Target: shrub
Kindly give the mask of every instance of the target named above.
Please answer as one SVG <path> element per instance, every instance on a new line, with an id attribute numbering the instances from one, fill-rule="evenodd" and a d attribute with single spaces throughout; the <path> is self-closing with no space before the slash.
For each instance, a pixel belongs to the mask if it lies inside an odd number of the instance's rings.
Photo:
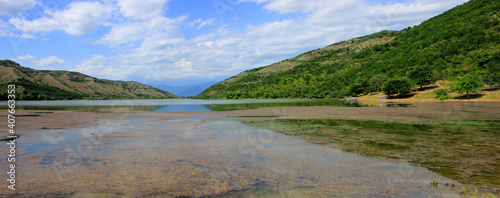
<path id="1" fill-rule="evenodd" d="M 406 95 L 410 93 L 412 88 L 412 84 L 410 80 L 407 78 L 391 78 L 393 79 L 389 79 L 383 86 L 383 91 L 386 95 L 397 94 L 400 96 L 402 96 Z"/>
<path id="2" fill-rule="evenodd" d="M 448 99 L 452 98 L 450 97 L 452 96 L 448 95 L 448 91 L 445 89 L 438 89 L 433 92 L 438 96 L 436 98 L 442 101 Z"/>

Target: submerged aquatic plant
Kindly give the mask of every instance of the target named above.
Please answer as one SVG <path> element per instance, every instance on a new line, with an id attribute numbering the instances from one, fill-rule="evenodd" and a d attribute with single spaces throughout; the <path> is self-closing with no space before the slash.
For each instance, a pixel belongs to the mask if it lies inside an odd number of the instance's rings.
<path id="1" fill-rule="evenodd" d="M 475 198 L 484 198 L 482 197 L 489 198 L 496 198 L 500 197 L 500 193 L 497 195 L 496 195 L 492 193 L 486 193 L 488 194 L 481 193 L 480 194 L 476 187 L 474 191 L 467 190 L 467 188 L 464 184 L 458 191 L 461 197 L 466 197 L 468 194 L 469 196 L 467 197 Z"/>
<path id="2" fill-rule="evenodd" d="M 467 190 L 467 189 L 465 185 L 461 187 L 458 191 L 458 193 L 462 196 L 464 196 L 470 192 Z"/>
<path id="3" fill-rule="evenodd" d="M 438 186 L 439 182 L 441 178 L 442 177 L 435 177 L 431 180 L 430 181 L 432 186 Z"/>

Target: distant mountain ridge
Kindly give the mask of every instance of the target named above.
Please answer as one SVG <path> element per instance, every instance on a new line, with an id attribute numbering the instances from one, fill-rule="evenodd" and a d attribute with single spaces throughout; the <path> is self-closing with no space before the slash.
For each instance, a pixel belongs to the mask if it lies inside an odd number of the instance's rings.
<path id="1" fill-rule="evenodd" d="M 471 0 L 465 4 L 456 7 L 426 21 L 415 27 L 409 27 L 400 31 L 385 31 L 341 42 L 263 67 L 248 70 L 214 85 L 197 96 L 197 98 L 212 99 L 271 98 L 341 98 L 347 96 L 360 94 L 359 88 L 370 86 L 369 79 L 377 75 L 383 75 L 389 78 L 406 77 L 418 84 L 418 75 L 414 75 L 409 71 L 426 69 L 433 76 L 427 79 L 433 82 L 440 80 L 447 80 L 452 81 L 456 78 L 471 73 L 477 74 L 485 81 L 489 78 L 488 74 L 500 72 L 500 2 L 496 0 Z M 360 92 L 373 92 L 381 87 L 377 87 L 370 90 L 363 90 Z"/>
<path id="2" fill-rule="evenodd" d="M 218 82 L 211 81 L 209 82 L 201 83 L 191 84 L 180 86 L 157 85 L 154 85 L 154 86 L 163 90 L 167 90 L 171 93 L 182 97 L 190 97 L 195 96 L 199 94 L 208 88 L 217 83 Z"/>
<path id="3" fill-rule="evenodd" d="M 37 70 L 21 66 L 16 62 L 9 60 L 0 60 L 0 95 L 2 99 L 6 99 L 7 84 L 12 84 L 16 85 L 16 95 L 19 100 L 54 100 L 77 99 L 155 99 L 176 98 L 180 97 L 162 90 L 132 81 L 116 81 L 100 79 L 96 78 L 77 72 L 53 70 Z"/>

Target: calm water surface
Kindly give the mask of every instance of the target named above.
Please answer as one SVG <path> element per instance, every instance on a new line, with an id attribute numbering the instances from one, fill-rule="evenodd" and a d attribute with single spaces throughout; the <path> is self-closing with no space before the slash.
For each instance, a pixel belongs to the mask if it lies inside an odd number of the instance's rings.
<path id="1" fill-rule="evenodd" d="M 19 138 L 19 177 L 23 179 L 15 196 L 70 197 L 174 197 L 178 196 L 193 197 L 430 197 L 457 197 L 456 189 L 431 187 L 429 180 L 440 176 L 424 168 L 401 162 L 390 162 L 361 156 L 310 143 L 297 138 L 279 134 L 269 130 L 254 128 L 235 121 L 217 119 L 201 112 L 196 114 L 182 112 L 195 111 L 229 110 L 281 106 L 346 105 L 339 100 L 275 100 L 219 101 L 193 100 L 152 100 L 148 101 L 72 101 L 20 102 L 20 109 L 57 110 L 63 109 L 89 111 L 97 110 L 104 111 L 115 108 L 119 111 L 124 106 L 133 106 L 137 111 L 127 111 L 123 114 L 114 112 L 93 123 L 62 128 L 57 126 L 41 128 L 32 133 L 28 133 Z M 441 178 L 441 182 L 454 182 L 446 178 Z M 3 159 L 0 166 L 7 166 Z M 0 195 L 9 194 L 2 190 Z"/>
<path id="2" fill-rule="evenodd" d="M 246 109 L 253 109 L 261 107 L 299 106 L 343 106 L 356 107 L 367 106 L 362 104 L 350 104 L 338 99 L 260 99 L 238 100 L 209 100 L 187 99 L 167 99 L 165 100 L 85 100 L 63 101 L 18 101 L 16 104 L 16 108 L 22 110 L 67 110 L 90 111 L 98 111 L 104 109 L 119 107 L 132 107 L 136 110 L 143 110 L 161 112 L 175 112 L 198 111 L 222 111 Z M 0 108 L 7 109 L 7 102 L 0 102 Z M 387 106 L 387 104 L 382 104 L 379 106 Z"/>

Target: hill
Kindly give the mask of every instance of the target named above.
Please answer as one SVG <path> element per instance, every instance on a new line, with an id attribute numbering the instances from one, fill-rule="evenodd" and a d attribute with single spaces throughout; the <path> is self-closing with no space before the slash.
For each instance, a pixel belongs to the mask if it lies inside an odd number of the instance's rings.
<path id="1" fill-rule="evenodd" d="M 15 62 L 10 60 L 0 60 L 0 96 L 4 101 L 7 97 L 7 85 L 12 84 L 16 85 L 16 98 L 22 100 L 54 100 L 77 99 L 153 99 L 176 98 L 179 97 L 162 90 L 135 82 L 129 81 L 114 81 L 95 78 L 78 72 L 43 70 L 37 70 L 21 66 Z"/>
<path id="2" fill-rule="evenodd" d="M 454 80 L 458 77 L 468 74 L 478 74 L 484 82 L 494 85 L 498 85 L 498 77 L 490 75 L 500 73 L 500 28 L 499 21 L 500 2 L 493 0 L 472 0 L 462 5 L 454 8 L 428 20 L 415 27 L 409 27 L 400 31 L 385 31 L 341 42 L 319 49 L 267 66 L 248 70 L 214 85 L 196 97 L 201 98 L 225 98 L 229 99 L 248 98 L 340 98 L 352 95 L 361 95 L 380 90 L 380 83 L 375 83 L 374 76 L 386 78 L 407 77 L 416 85 L 423 86 L 441 80 Z"/>

